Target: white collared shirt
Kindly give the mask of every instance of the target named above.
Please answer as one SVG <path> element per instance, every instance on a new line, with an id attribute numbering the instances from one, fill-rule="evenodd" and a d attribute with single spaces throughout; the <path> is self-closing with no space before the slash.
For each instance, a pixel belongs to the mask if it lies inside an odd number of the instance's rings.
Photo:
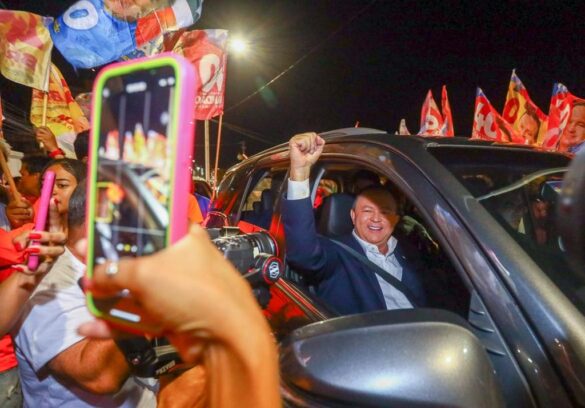
<path id="1" fill-rule="evenodd" d="M 386 254 L 382 254 L 376 245 L 367 242 L 360 238 L 354 229 L 352 233 L 354 237 L 363 249 L 368 259 L 375 264 L 402 282 L 402 268 L 395 256 L 394 251 L 398 242 L 396 238 L 391 236 L 388 241 L 388 250 Z M 377 274 L 376 277 L 380 286 L 385 300 L 386 306 L 388 310 L 414 308 L 404 294 Z"/>

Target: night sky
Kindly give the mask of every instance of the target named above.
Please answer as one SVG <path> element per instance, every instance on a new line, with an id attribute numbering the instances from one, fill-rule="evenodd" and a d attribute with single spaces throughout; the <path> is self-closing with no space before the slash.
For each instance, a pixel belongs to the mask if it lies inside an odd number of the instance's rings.
<path id="1" fill-rule="evenodd" d="M 357 0 L 334 1 L 318 0 L 205 0 L 203 15 L 193 28 L 221 28 L 230 30 L 231 35 L 240 34 L 250 40 L 251 52 L 243 57 L 229 56 L 228 64 L 221 166 L 235 164 L 240 141 L 245 141 L 249 153 L 254 153 L 286 140 L 296 132 L 312 130 L 323 131 L 352 126 L 359 120 L 361 126 L 395 131 L 401 118 L 405 118 L 410 131 L 418 132 L 421 106 L 429 87 L 439 104 L 441 85 L 447 84 L 457 134 L 468 136 L 471 131 L 476 86 L 481 86 L 493 105 L 501 112 L 513 67 L 538 106 L 547 113 L 553 82 L 561 81 L 576 95 L 585 97 L 585 30 L 585 2 L 536 1 L 511 3 L 480 1 L 456 2 L 375 1 Z M 6 7 L 55 16 L 63 12 L 74 1 L 2 0 Z M 73 70 L 54 49 L 53 60 L 63 72 L 74 93 L 88 90 L 95 72 Z M 27 89 L 1 81 L 2 98 L 28 110 Z M 299 60 L 297 64 L 261 93 L 238 106 L 234 106 Z M 203 132 L 201 126 L 197 135 L 197 156 L 202 163 Z M 214 140 L 216 127 L 212 124 L 212 134 Z"/>

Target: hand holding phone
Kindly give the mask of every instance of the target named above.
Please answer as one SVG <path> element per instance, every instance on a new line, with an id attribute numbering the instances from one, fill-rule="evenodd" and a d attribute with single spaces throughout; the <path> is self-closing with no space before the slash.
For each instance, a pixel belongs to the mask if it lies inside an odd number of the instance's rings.
<path id="1" fill-rule="evenodd" d="M 52 171 L 46 171 L 43 179 L 38 211 L 35 222 L 35 231 L 42 231 L 46 230 L 47 218 L 50 201 L 52 195 L 55 179 L 55 173 Z M 30 254 L 27 265 L 30 271 L 34 271 L 38 268 L 39 262 L 39 255 Z M 38 244 L 38 241 L 31 241 L 32 245 Z"/>
<path id="2" fill-rule="evenodd" d="M 120 260 L 126 257 L 137 257 L 154 253 L 183 237 L 187 231 L 187 209 L 194 130 L 195 70 L 189 62 L 178 56 L 164 54 L 155 58 L 139 59 L 112 65 L 103 70 L 96 80 L 93 93 L 93 121 L 90 142 L 88 197 L 88 237 L 87 274 L 91 279 L 95 266 L 104 264 L 113 271 Z M 118 296 L 103 300 L 88 295 L 88 306 L 95 315 L 125 328 L 137 331 L 156 331 L 156 326 L 146 318 L 130 296 L 123 292 Z"/>

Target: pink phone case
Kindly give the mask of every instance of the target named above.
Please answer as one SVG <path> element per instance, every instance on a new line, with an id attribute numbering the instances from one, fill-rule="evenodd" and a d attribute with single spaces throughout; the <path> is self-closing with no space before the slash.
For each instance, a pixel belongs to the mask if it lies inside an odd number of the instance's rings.
<path id="1" fill-rule="evenodd" d="M 90 176 L 95 172 L 94 166 L 98 165 L 94 147 L 100 142 L 98 133 L 100 118 L 95 116 L 95 110 L 97 106 L 101 106 L 101 92 L 99 88 L 103 85 L 108 77 L 128 73 L 130 67 L 140 70 L 151 67 L 156 63 L 172 65 L 177 69 L 176 75 L 181 84 L 175 88 L 180 93 L 179 98 L 178 111 L 173 119 L 175 125 L 176 135 L 172 149 L 175 154 L 172 169 L 174 179 L 170 195 L 171 199 L 169 210 L 171 215 L 169 223 L 167 239 L 169 244 L 174 243 L 186 235 L 189 227 L 187 220 L 188 212 L 188 196 L 190 192 L 192 157 L 194 139 L 196 80 L 196 74 L 193 65 L 185 58 L 169 53 L 163 53 L 156 57 L 139 59 L 110 65 L 100 72 L 95 81 L 93 96 L 92 125 L 90 135 L 90 153 L 88 165 Z M 127 330 L 129 327 L 135 331 L 152 331 L 153 328 L 149 327 L 141 322 L 129 322 L 114 317 L 95 307 L 91 293 L 88 293 L 88 306 L 94 315 L 109 320 Z M 87 203 L 88 228 L 92 228 L 94 217 L 89 199 Z M 93 271 L 93 267 L 90 263 L 89 258 L 93 256 L 92 251 L 88 248 L 88 267 L 87 274 L 91 278 Z M 96 187 L 89 184 L 87 198 L 92 197 L 91 189 Z"/>
<path id="2" fill-rule="evenodd" d="M 39 197 L 40 203 L 35 222 L 35 231 L 43 231 L 46 229 L 46 225 L 50 202 L 53 190 L 55 178 L 55 173 L 51 171 L 47 171 L 44 175 L 43 182 L 40 199 Z M 39 262 L 39 255 L 30 255 L 27 264 L 29 270 L 34 271 L 38 268 Z M 37 244 L 40 242 L 35 240 L 30 242 L 33 244 Z"/>

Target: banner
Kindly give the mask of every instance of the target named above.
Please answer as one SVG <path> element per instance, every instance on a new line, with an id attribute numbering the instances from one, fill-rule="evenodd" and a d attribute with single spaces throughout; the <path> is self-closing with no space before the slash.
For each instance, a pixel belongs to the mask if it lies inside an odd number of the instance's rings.
<path id="1" fill-rule="evenodd" d="M 471 139 L 478 139 L 501 142 L 523 143 L 524 139 L 517 135 L 510 124 L 505 121 L 503 117 L 499 115 L 495 108 L 491 104 L 481 89 L 477 87 L 472 134 Z"/>
<path id="2" fill-rule="evenodd" d="M 50 34 L 56 46 L 69 63 L 78 68 L 90 68 L 103 65 L 121 58 L 133 58 L 151 54 L 160 51 L 164 33 L 190 26 L 200 17 L 203 0 L 175 0 L 170 7 L 159 8 L 158 2 L 144 0 L 129 7 L 117 0 L 79 0 L 49 26 Z"/>
<path id="3" fill-rule="evenodd" d="M 441 106 L 442 111 L 443 125 L 440 132 L 442 136 L 453 137 L 454 135 L 454 127 L 453 122 L 452 113 L 448 97 L 446 85 L 443 85 L 442 89 Z"/>
<path id="4" fill-rule="evenodd" d="M 208 120 L 223 113 L 225 88 L 227 55 L 226 50 L 228 31 L 220 29 L 212 29 L 210 30 L 195 30 L 183 33 L 174 47 L 174 52 L 185 57 L 195 66 L 200 81 L 196 97 L 196 111 L 195 116 L 197 120 Z"/>
<path id="5" fill-rule="evenodd" d="M 67 84 L 62 75 L 55 65 L 51 64 L 51 68 L 47 106 L 46 126 L 49 127 L 55 136 L 60 147 L 66 152 L 68 156 L 74 152 L 73 143 L 77 133 L 89 129 L 89 123 L 78 104 L 74 100 Z M 31 123 L 35 126 L 41 126 L 42 122 L 44 93 L 33 89 L 32 96 L 30 118 Z"/>
<path id="6" fill-rule="evenodd" d="M 28 12 L 7 10 L 0 10 L 0 72 L 8 79 L 23 85 L 46 91 L 48 87 L 48 73 L 51 57 L 51 52 L 53 44 L 49 32 L 45 26 L 46 18 Z"/>
<path id="7" fill-rule="evenodd" d="M 571 112 L 574 97 L 568 90 L 566 86 L 560 83 L 554 83 L 553 90 L 549 108 L 548 123 L 546 135 L 541 145 L 546 149 L 551 150 L 557 150 L 561 135 L 568 122 Z"/>
<path id="8" fill-rule="evenodd" d="M 533 102 L 528 94 L 527 90 L 513 69 L 509 85 L 506 101 L 502 115 L 503 117 L 524 140 L 525 144 L 535 145 L 540 140 L 546 132 L 547 117 Z"/>
<path id="9" fill-rule="evenodd" d="M 407 127 L 405 118 L 401 119 L 399 125 L 399 129 L 396 133 L 400 135 L 411 135 L 411 133 Z"/>
<path id="10" fill-rule="evenodd" d="M 421 120 L 420 129 L 417 135 L 428 136 L 441 136 L 441 129 L 443 125 L 443 119 L 438 107 L 432 95 L 432 91 L 429 90 L 422 107 L 421 114 Z"/>

